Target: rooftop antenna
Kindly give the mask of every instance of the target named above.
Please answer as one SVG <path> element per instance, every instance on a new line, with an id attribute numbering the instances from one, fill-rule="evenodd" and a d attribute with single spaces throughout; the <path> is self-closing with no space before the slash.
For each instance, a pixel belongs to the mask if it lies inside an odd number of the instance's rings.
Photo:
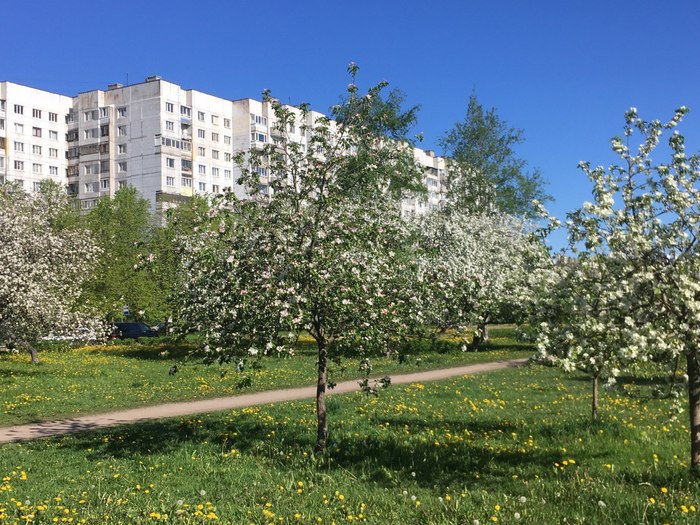
<path id="1" fill-rule="evenodd" d="M 126 85 L 129 86 L 129 75 L 127 71 L 126 76 Z"/>

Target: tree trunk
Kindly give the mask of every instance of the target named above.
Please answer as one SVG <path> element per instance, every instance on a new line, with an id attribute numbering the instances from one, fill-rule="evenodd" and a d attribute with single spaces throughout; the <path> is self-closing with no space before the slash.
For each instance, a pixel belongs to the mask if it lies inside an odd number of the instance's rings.
<path id="1" fill-rule="evenodd" d="M 689 380 L 688 384 L 691 445 L 691 468 L 700 474 L 700 356 L 698 350 L 693 350 L 687 352 L 687 371 Z"/>
<path id="2" fill-rule="evenodd" d="M 593 421 L 597 421 L 598 401 L 598 376 L 593 376 L 592 381 L 592 403 L 591 410 L 592 408 L 591 416 Z"/>
<path id="3" fill-rule="evenodd" d="M 328 427 L 325 394 L 327 389 L 327 349 L 322 338 L 317 340 L 318 354 L 318 375 L 316 399 L 317 419 L 317 437 L 314 451 L 318 453 L 325 451 L 328 433 Z"/>
<path id="4" fill-rule="evenodd" d="M 19 341 L 20 346 L 24 347 L 26 351 L 30 354 L 32 363 L 35 364 L 39 363 L 39 358 L 38 353 L 35 347 L 29 343 L 25 341 L 21 341 L 20 343 Z"/>
<path id="5" fill-rule="evenodd" d="M 486 313 L 482 318 L 474 331 L 474 334 L 471 346 L 472 351 L 476 351 L 484 344 L 488 344 L 489 338 L 488 324 L 490 321 L 490 314 Z"/>

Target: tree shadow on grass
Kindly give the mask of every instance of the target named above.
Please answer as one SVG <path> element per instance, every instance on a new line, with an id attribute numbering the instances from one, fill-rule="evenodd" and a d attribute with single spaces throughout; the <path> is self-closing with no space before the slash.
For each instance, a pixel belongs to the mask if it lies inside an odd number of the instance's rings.
<path id="1" fill-rule="evenodd" d="M 421 485 L 443 489 L 475 485 L 491 490 L 513 483 L 513 476 L 530 477 L 551 471 L 555 462 L 565 460 L 559 447 L 527 448 L 516 442 L 499 438 L 483 439 L 484 434 L 502 431 L 504 435 L 525 430 L 522 425 L 505 423 L 497 420 L 465 421 L 425 421 L 418 416 L 390 418 L 387 431 L 375 424 L 356 429 L 332 425 L 327 456 L 314 458 L 319 472 L 348 471 L 359 479 L 369 480 L 385 488 L 397 487 L 408 478 Z M 258 458 L 281 469 L 298 469 L 302 451 L 311 453 L 315 435 L 311 406 L 299 408 L 299 417 L 267 420 L 259 414 L 239 414 L 234 417 L 203 415 L 177 420 L 164 420 L 80 434 L 63 440 L 60 447 L 81 450 L 90 461 L 97 461 L 111 458 L 133 460 L 197 448 L 200 454 L 211 454 L 213 462 L 217 456 L 234 448 L 242 454 Z M 445 424 L 454 424 L 455 431 L 468 430 L 463 439 L 443 442 L 444 438 L 429 438 L 428 430 L 441 428 Z M 587 422 L 570 421 L 565 425 L 558 424 L 554 433 L 569 436 L 586 432 Z M 605 452 L 591 449 L 575 459 L 580 462 L 593 462 Z M 403 426 L 408 424 L 409 432 L 403 435 Z"/>

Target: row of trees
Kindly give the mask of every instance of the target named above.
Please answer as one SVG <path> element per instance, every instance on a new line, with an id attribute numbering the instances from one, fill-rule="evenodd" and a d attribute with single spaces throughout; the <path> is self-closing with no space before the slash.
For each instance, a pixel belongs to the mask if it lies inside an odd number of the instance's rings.
<path id="1" fill-rule="evenodd" d="M 390 352 L 404 337 L 432 337 L 447 330 L 472 333 L 467 339 L 473 347 L 486 340 L 489 320 L 505 311 L 530 316 L 541 359 L 569 369 L 585 369 L 593 379 L 593 416 L 597 407 L 598 378 L 611 378 L 645 360 L 675 361 L 684 356 L 688 373 L 693 467 L 700 467 L 700 368 L 697 348 L 700 336 L 700 271 L 697 252 L 700 161 L 685 154 L 683 137 L 674 130 L 687 110 L 682 107 L 668 123 L 642 121 L 632 109 L 626 115 L 625 136 L 612 141 L 623 162 L 608 169 L 580 164 L 594 185 L 594 200 L 568 216 L 571 255 L 551 258 L 541 236 L 553 222 L 538 230 L 528 219 L 545 216 L 529 197 L 545 197 L 539 172 L 528 173 L 512 149 L 523 136 L 471 99 L 466 120 L 444 139 L 451 156 L 447 207 L 426 217 L 407 220 L 400 215 L 400 199 L 425 192 L 420 168 L 415 165 L 408 133 L 415 118 L 415 108 L 403 111 L 400 96 L 381 83 L 361 95 L 354 80 L 358 69 L 351 64 L 349 91 L 330 116 L 310 121 L 306 105 L 293 112 L 265 93 L 275 115 L 277 141 L 238 157 L 242 183 L 253 198 L 243 201 L 228 193 L 175 210 L 164 227 L 150 225 L 146 205 L 132 192 L 120 192 L 115 200 L 104 201 L 85 219 L 75 216 L 55 190 L 31 197 L 3 187 L 0 232 L 7 238 L 0 248 L 0 338 L 28 347 L 29 338 L 79 321 L 71 315 L 115 316 L 124 303 L 148 312 L 173 312 L 182 331 L 199 330 L 210 358 L 224 362 L 237 355 L 290 352 L 302 329 L 313 336 L 318 350 L 316 451 L 324 450 L 329 436 L 325 399 L 329 386 L 328 361 L 350 346 L 357 352 Z M 655 165 L 650 158 L 666 131 L 671 162 Z M 260 167 L 273 174 L 273 198 L 260 194 Z M 43 322 L 32 335 L 15 320 L 26 312 Z M 293 125 L 310 139 L 304 149 L 286 134 Z M 15 277 L 30 266 L 33 273 Z"/>

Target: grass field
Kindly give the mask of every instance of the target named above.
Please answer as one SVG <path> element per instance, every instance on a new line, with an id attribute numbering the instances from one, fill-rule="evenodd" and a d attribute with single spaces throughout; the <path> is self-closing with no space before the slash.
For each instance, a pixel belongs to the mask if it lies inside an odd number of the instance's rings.
<path id="1" fill-rule="evenodd" d="M 182 364 L 182 360 L 194 349 L 194 345 L 180 344 L 130 344 L 86 347 L 78 349 L 43 351 L 40 365 L 31 365 L 26 354 L 0 354 L 0 375 L 2 382 L 0 393 L 0 426 L 43 420 L 64 416 L 97 412 L 120 408 L 140 406 L 178 400 L 197 399 L 262 390 L 315 384 L 316 356 L 310 341 L 302 339 L 293 358 L 266 358 L 262 360 L 262 368 L 236 372 L 234 366 L 203 365 L 201 359 L 193 358 Z M 531 348 L 512 339 L 511 328 L 493 328 L 492 343 L 484 352 L 468 353 L 457 351 L 442 353 L 415 348 L 405 363 L 386 357 L 372 358 L 373 374 L 380 375 L 448 367 L 530 355 Z M 358 377 L 358 358 L 345 358 L 340 365 L 332 368 L 331 379 L 337 381 Z M 173 377 L 168 374 L 169 368 L 177 362 L 179 370 Z"/>
<path id="2" fill-rule="evenodd" d="M 678 421 L 669 421 L 669 401 L 650 397 L 653 376 L 602 394 L 599 422 L 589 421 L 589 384 L 583 377 L 534 366 L 437 382 L 391 387 L 376 398 L 359 393 L 332 397 L 329 402 L 331 426 L 329 455 L 314 458 L 314 402 L 295 402 L 151 423 L 112 430 L 3 446 L 0 456 L 0 523 L 179 523 L 294 524 L 389 523 L 393 524 L 580 523 L 699 523 L 700 480 L 688 477 L 688 427 L 684 416 Z"/>

